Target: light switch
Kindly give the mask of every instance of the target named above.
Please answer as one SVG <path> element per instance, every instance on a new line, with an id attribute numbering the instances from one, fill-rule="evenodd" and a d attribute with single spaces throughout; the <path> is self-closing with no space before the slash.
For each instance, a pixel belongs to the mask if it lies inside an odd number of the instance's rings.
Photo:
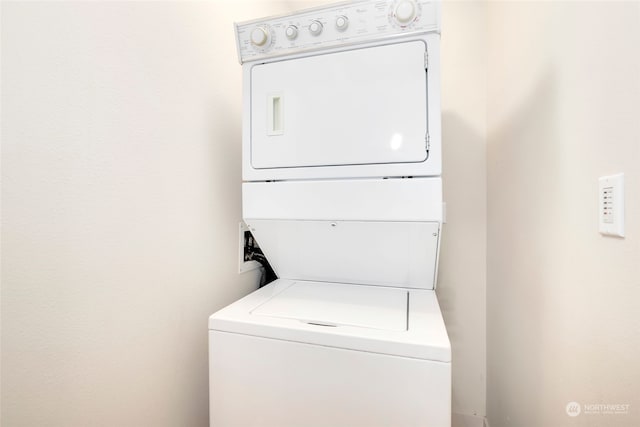
<path id="1" fill-rule="evenodd" d="M 604 235 L 624 237 L 624 173 L 599 178 L 599 232 Z"/>

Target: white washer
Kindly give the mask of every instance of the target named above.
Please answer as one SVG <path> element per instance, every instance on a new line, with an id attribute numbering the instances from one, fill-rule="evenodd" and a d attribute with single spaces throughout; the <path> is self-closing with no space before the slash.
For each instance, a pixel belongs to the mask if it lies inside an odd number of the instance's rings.
<path id="1" fill-rule="evenodd" d="M 439 60 L 440 4 L 433 1 L 403 0 L 349 2 L 236 25 L 239 58 L 243 66 L 243 217 L 280 279 L 213 314 L 209 320 L 211 426 L 335 427 L 382 426 L 450 426 L 451 392 L 451 348 L 435 293 L 442 214 Z"/>
<path id="2" fill-rule="evenodd" d="M 211 426 L 399 426 L 450 426 L 450 346 L 434 291 L 345 284 L 296 281 L 280 279 L 217 313 L 209 322 L 212 349 L 210 357 L 211 405 Z"/>

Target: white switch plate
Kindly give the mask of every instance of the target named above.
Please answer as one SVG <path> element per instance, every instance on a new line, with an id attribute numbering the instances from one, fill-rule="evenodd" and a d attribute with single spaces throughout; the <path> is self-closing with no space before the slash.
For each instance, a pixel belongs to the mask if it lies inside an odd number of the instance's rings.
<path id="1" fill-rule="evenodd" d="M 604 235 L 624 237 L 624 173 L 614 175 L 599 177 L 599 232 Z"/>

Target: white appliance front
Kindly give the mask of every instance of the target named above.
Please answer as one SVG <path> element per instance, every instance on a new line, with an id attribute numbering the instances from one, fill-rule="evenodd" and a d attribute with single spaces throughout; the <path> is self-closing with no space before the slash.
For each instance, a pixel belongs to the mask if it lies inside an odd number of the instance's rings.
<path id="1" fill-rule="evenodd" d="M 387 355 L 234 333 L 209 330 L 210 354 L 210 426 L 216 427 L 451 427 L 451 363 Z"/>
<path id="2" fill-rule="evenodd" d="M 239 57 L 243 67 L 243 217 L 280 278 L 213 314 L 209 320 L 210 407 L 211 427 L 252 426 L 270 427 L 327 426 L 337 427 L 412 426 L 449 427 L 451 410 L 451 348 L 435 293 L 442 210 L 439 49 L 439 3 L 431 0 L 353 1 L 236 25 Z"/>
<path id="3" fill-rule="evenodd" d="M 434 33 L 388 41 L 373 42 L 354 48 L 332 48 L 323 53 L 271 59 L 243 65 L 245 115 L 243 119 L 243 177 L 245 181 L 420 176 L 441 176 L 441 149 L 439 69 L 439 36 Z"/>
<path id="4" fill-rule="evenodd" d="M 211 426 L 238 427 L 265 426 L 358 427 L 407 426 L 450 427 L 451 354 L 448 338 L 434 291 L 295 281 L 279 279 L 212 315 L 209 320 Z"/>
<path id="5" fill-rule="evenodd" d="M 244 219 L 265 254 L 278 277 L 291 279 L 430 289 L 435 288 L 440 225 L 436 222 L 348 221 L 283 220 Z"/>
<path id="6" fill-rule="evenodd" d="M 426 289 L 434 289 L 436 285 L 442 211 L 442 179 L 435 178 L 320 180 L 265 182 L 249 182 L 243 184 L 243 218 L 277 274 L 280 278 Z"/>
<path id="7" fill-rule="evenodd" d="M 400 43 L 254 65 L 251 70 L 251 165 L 257 169 L 299 167 L 422 162 L 427 158 L 426 142 L 427 130 L 427 94 L 425 64 L 426 45 L 423 40 Z"/>

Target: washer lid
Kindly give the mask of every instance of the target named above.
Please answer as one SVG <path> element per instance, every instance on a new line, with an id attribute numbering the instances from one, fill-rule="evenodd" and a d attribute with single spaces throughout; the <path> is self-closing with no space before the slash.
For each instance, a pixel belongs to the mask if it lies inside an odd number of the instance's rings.
<path id="1" fill-rule="evenodd" d="M 451 348 L 434 290 L 383 287 L 340 283 L 298 281 L 279 279 L 209 316 L 209 330 L 249 335 L 262 339 L 276 339 L 301 343 L 442 362 L 451 362 Z"/>
<path id="2" fill-rule="evenodd" d="M 264 303 L 250 312 L 254 315 L 292 319 L 315 325 L 335 327 L 340 326 L 349 326 L 394 331 L 406 331 L 408 319 L 407 313 L 409 293 L 406 289 L 394 288 L 372 288 L 361 286 L 328 283 L 306 282 L 296 282 L 280 293 L 273 296 Z"/>

